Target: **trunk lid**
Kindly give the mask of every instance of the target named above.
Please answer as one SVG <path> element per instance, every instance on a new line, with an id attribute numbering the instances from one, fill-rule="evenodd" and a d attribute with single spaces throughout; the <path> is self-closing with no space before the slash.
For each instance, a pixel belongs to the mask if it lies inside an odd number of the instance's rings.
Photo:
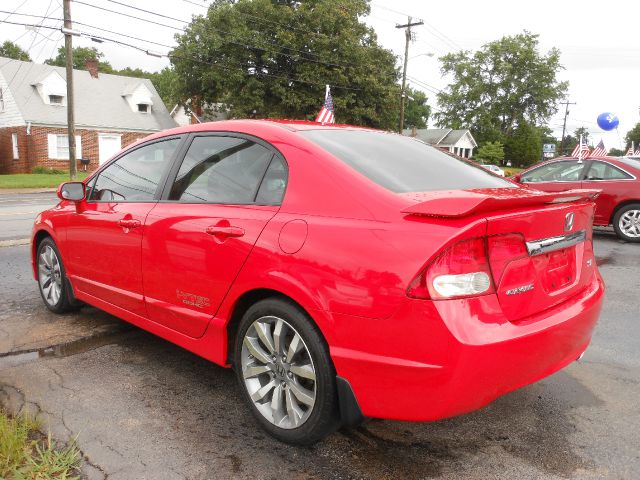
<path id="1" fill-rule="evenodd" d="M 451 218 L 480 215 L 487 219 L 487 251 L 496 293 L 502 309 L 509 321 L 516 322 L 561 303 L 586 287 L 596 269 L 592 246 L 592 225 L 594 209 L 593 200 L 600 191 L 594 190 L 576 190 L 553 193 L 541 192 L 526 188 L 511 189 L 440 192 L 431 192 L 416 194 L 405 194 L 406 198 L 421 202 L 404 209 L 403 213 L 436 217 Z"/>
<path id="2" fill-rule="evenodd" d="M 509 321 L 516 321 L 552 307 L 576 294 L 588 285 L 596 269 L 592 246 L 592 223 L 594 207 L 592 203 L 580 202 L 526 209 L 516 213 L 495 214 L 487 217 L 488 253 L 494 279 L 496 293 L 503 311 Z M 526 247 L 524 251 L 516 251 L 504 244 L 520 236 Z"/>

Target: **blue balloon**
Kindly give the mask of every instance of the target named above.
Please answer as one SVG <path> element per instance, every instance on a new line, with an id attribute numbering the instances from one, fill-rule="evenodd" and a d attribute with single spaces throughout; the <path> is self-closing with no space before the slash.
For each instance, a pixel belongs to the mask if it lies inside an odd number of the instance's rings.
<path id="1" fill-rule="evenodd" d="M 619 124 L 619 120 L 617 116 L 609 112 L 605 112 L 600 114 L 597 118 L 597 123 L 602 130 L 609 131 L 615 129 Z"/>

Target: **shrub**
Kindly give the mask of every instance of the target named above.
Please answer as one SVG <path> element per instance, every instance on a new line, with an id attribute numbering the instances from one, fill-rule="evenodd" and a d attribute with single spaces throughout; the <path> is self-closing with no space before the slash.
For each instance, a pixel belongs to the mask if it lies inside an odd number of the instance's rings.
<path id="1" fill-rule="evenodd" d="M 37 166 L 32 169 L 32 173 L 37 174 L 64 174 L 68 172 L 61 170 L 43 166 Z"/>

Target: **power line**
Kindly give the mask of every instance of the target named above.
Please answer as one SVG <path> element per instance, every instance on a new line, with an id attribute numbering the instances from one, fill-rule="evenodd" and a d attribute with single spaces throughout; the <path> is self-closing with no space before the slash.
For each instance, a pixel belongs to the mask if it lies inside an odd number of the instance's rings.
<path id="1" fill-rule="evenodd" d="M 137 7 L 115 0 L 106 0 L 107 2 L 115 4 L 138 11 L 157 16 L 163 18 L 168 19 L 187 24 L 190 22 L 166 15 L 151 11 Z M 76 3 L 81 3 L 80 1 Z"/>
<path id="2" fill-rule="evenodd" d="M 415 78 L 410 76 L 407 76 L 408 80 L 417 85 L 428 90 L 432 93 L 436 94 L 441 92 L 441 90 L 436 87 L 435 87 Z"/>
<path id="3" fill-rule="evenodd" d="M 165 44 L 149 40 L 144 39 L 126 34 L 98 27 L 85 23 L 74 20 L 74 24 L 84 26 L 93 29 L 117 35 L 135 40 L 168 48 L 175 48 L 175 46 Z M 34 18 L 46 19 L 51 20 L 58 21 L 62 21 L 63 19 L 54 17 L 37 15 L 25 14 L 17 14 L 19 15 Z M 0 13 L 4 13 L 6 11 L 0 10 Z"/>
<path id="4" fill-rule="evenodd" d="M 74 3 L 85 5 L 94 8 L 145 22 L 173 29 L 177 31 L 186 32 L 185 29 L 128 14 L 92 4 L 84 2 L 80 0 L 74 0 Z M 304 58 L 291 54 L 281 52 L 278 54 L 299 60 L 307 61 L 328 66 L 332 66 L 349 68 L 353 65 L 341 63 L 329 62 L 323 60 L 319 60 L 311 58 Z M 288 46 L 271 42 L 270 45 L 313 57 L 320 58 L 320 55 L 308 51 L 298 50 Z M 268 49 L 260 46 L 242 43 L 231 40 L 225 39 L 226 42 L 247 48 L 251 48 L 261 50 L 266 52 Z M 215 28 L 217 32 L 223 34 L 231 35 L 231 32 Z M 189 22 L 162 15 L 162 17 L 171 18 L 176 21 L 182 22 L 186 24 Z M 129 7 L 137 10 L 146 11 L 135 7 Z M 255 34 L 259 32 L 254 30 Z"/>
<path id="5" fill-rule="evenodd" d="M 246 65 L 237 64 L 235 68 L 222 64 L 211 62 L 193 57 L 188 57 L 177 54 L 152 52 L 142 47 L 115 39 L 87 33 L 78 32 L 90 38 L 110 42 L 122 46 L 131 48 L 152 56 L 192 60 L 196 62 L 231 71 L 245 70 Z M 298 78 L 281 76 L 259 71 L 256 67 L 249 67 L 255 69 L 255 74 L 243 71 L 246 75 L 255 76 L 265 76 L 285 80 L 291 83 L 298 83 L 325 87 L 326 82 L 314 82 Z M 356 88 L 338 84 L 332 84 L 332 88 L 356 91 L 363 90 L 360 88 Z M 31 26 L 35 27 L 37 25 L 15 22 L 6 21 L 1 23 L 5 23 L 18 25 Z M 60 28 L 42 25 L 41 28 L 58 30 Z"/>
<path id="6" fill-rule="evenodd" d="M 424 23 L 426 28 L 431 34 L 449 47 L 455 50 L 463 48 L 445 34 L 439 30 L 433 25 L 423 19 L 421 19 Z M 407 13 L 399 11 L 376 2 L 371 2 L 371 5 L 398 15 L 405 17 L 412 16 Z"/>
<path id="7" fill-rule="evenodd" d="M 13 82 L 24 64 L 20 63 L 14 74 L 11 79 L 7 84 L 7 88 L 10 88 Z M 32 48 L 37 37 L 35 34 L 27 50 L 27 54 L 29 54 Z M 52 4 L 54 0 L 50 0 L 46 10 L 45 14 L 48 14 Z M 44 20 L 42 20 L 38 26 L 34 25 L 34 29 L 43 26 Z M 27 75 L 30 70 L 34 65 L 32 64 L 28 66 Z M 3 23 L 13 23 L 4 19 Z M 12 15 L 8 15 L 10 16 L 6 18 L 8 18 Z"/>
<path id="8" fill-rule="evenodd" d="M 24 0 L 22 3 L 11 12 L 5 12 L 3 13 L 8 13 L 7 17 L 5 17 L 4 21 L 8 20 L 11 16 L 17 13 L 17 12 L 22 6 L 26 4 L 28 0 Z"/>
<path id="9" fill-rule="evenodd" d="M 329 38 L 330 39 L 337 38 L 337 35 L 331 35 L 320 32 L 315 32 L 308 29 L 298 28 L 291 25 L 278 22 L 254 15 L 236 10 L 234 14 L 253 19 L 258 22 L 281 26 L 291 31 L 298 31 L 306 35 L 310 35 Z M 211 5 L 204 5 L 198 4 L 190 0 L 181 0 L 187 3 L 198 6 L 208 9 Z"/>

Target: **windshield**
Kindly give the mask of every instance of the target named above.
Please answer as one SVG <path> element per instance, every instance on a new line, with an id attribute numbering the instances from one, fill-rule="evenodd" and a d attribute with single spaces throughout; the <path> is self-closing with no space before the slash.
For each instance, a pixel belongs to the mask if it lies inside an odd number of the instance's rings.
<path id="1" fill-rule="evenodd" d="M 369 131 L 329 129 L 325 130 L 311 130 L 299 132 L 302 136 L 312 141 L 366 177 L 393 192 L 400 193 L 445 190 L 492 188 L 517 188 L 512 183 L 497 177 L 483 169 L 446 154 L 414 138 L 383 132 Z"/>

